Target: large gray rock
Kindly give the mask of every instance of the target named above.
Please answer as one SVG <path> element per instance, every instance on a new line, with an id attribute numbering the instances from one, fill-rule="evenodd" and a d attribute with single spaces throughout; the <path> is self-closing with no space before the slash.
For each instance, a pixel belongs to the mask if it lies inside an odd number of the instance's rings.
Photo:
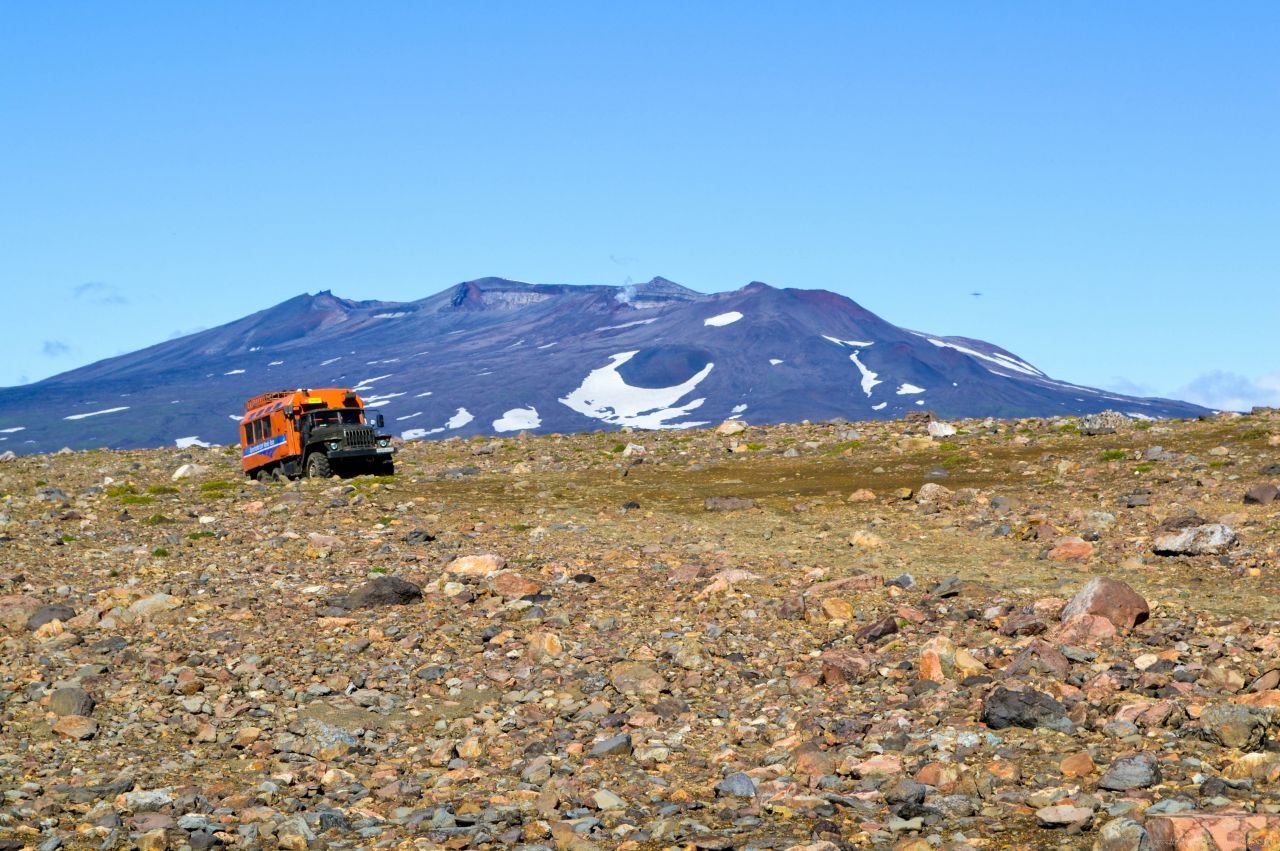
<path id="1" fill-rule="evenodd" d="M 1085 435 L 1096 435 L 1109 434 L 1129 429 L 1131 425 L 1130 419 L 1123 414 L 1112 410 L 1107 410 L 1101 412 L 1084 416 L 1080 418 L 1078 425 L 1080 432 Z"/>
<path id="2" fill-rule="evenodd" d="M 95 700 L 84 689 L 77 687 L 67 687 L 56 689 L 49 697 L 48 710 L 59 716 L 90 716 L 96 705 Z"/>
<path id="3" fill-rule="evenodd" d="M 1152 754 L 1144 752 L 1117 758 L 1098 781 L 1098 788 L 1122 792 L 1137 788 L 1147 788 L 1160 782 L 1162 780 L 1157 758 Z"/>
<path id="4" fill-rule="evenodd" d="M 751 777 L 743 772 L 734 772 L 725 777 L 714 789 L 717 796 L 724 796 L 753 798 L 756 794 L 756 787 Z"/>
<path id="5" fill-rule="evenodd" d="M 1129 818 L 1117 818 L 1106 823 L 1099 831 L 1093 846 L 1093 851 L 1151 851 L 1152 845 L 1147 830 L 1139 823 Z"/>
<path id="6" fill-rule="evenodd" d="M 76 611 L 69 606 L 61 604 L 52 604 L 43 606 L 30 615 L 25 624 L 27 630 L 34 631 L 54 620 L 66 621 L 76 616 Z"/>
<path id="7" fill-rule="evenodd" d="M 1233 704 L 1211 704 L 1204 709 L 1200 718 L 1201 728 L 1206 738 L 1223 746 L 1249 751 L 1261 750 L 1268 725 L 1268 717 L 1266 713 L 1253 707 Z"/>
<path id="8" fill-rule="evenodd" d="M 1237 543 L 1238 537 L 1234 531 L 1221 523 L 1211 523 L 1186 528 L 1160 535 L 1154 540 L 1153 551 L 1158 555 L 1216 555 L 1225 552 Z"/>

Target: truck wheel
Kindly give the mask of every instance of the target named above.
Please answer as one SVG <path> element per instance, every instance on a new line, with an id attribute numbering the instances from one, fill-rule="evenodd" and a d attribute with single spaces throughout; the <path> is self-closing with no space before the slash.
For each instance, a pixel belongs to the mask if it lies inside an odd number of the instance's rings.
<path id="1" fill-rule="evenodd" d="M 319 451 L 309 456 L 306 466 L 306 471 L 308 478 L 328 478 L 333 474 L 328 457 Z"/>
<path id="2" fill-rule="evenodd" d="M 260 468 L 255 475 L 256 481 L 263 483 L 269 483 L 273 478 L 272 472 L 271 472 L 265 468 Z"/>

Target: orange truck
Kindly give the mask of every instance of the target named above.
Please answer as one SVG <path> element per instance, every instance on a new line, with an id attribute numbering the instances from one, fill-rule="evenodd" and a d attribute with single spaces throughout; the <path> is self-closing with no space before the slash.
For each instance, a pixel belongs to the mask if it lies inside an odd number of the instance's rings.
<path id="1" fill-rule="evenodd" d="M 347 475 L 366 473 L 388 475 L 394 472 L 392 437 L 384 432 L 383 415 L 366 409 L 362 399 L 354 390 L 346 388 L 320 388 L 273 391 L 257 395 L 246 401 L 240 431 L 243 471 L 261 481 L 273 478 L 326 478 L 335 473 Z"/>

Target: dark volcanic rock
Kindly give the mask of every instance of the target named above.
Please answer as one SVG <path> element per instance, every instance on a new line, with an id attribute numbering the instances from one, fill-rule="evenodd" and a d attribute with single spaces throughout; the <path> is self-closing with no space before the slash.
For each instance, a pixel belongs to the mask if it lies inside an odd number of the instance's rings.
<path id="1" fill-rule="evenodd" d="M 60 604 L 53 604 L 41 607 L 29 617 L 26 623 L 26 629 L 33 631 L 54 620 L 66 621 L 76 616 L 76 611 L 69 606 Z"/>
<path id="2" fill-rule="evenodd" d="M 1067 716 L 1065 707 L 1050 695 L 1030 689 L 1022 690 L 1010 690 L 998 685 L 983 701 L 980 719 L 992 729 L 1001 729 L 1012 726 L 1026 728 L 1044 727 L 1066 733 L 1075 733 L 1075 726 Z"/>
<path id="3" fill-rule="evenodd" d="M 382 576 L 375 578 L 353 590 L 345 599 L 346 607 L 352 609 L 385 606 L 412 604 L 422 600 L 422 590 L 418 585 L 398 577 Z"/>

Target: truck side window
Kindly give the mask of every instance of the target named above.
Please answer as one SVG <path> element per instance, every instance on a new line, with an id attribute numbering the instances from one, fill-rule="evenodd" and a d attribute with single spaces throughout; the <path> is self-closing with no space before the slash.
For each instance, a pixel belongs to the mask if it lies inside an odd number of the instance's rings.
<path id="1" fill-rule="evenodd" d="M 243 428 L 244 435 L 243 440 L 243 446 L 246 447 L 250 446 L 253 442 L 252 437 L 252 424 L 246 424 Z"/>
<path id="2" fill-rule="evenodd" d="M 268 416 L 262 420 L 263 430 L 263 435 L 264 439 L 272 435 L 272 426 L 270 417 Z"/>

